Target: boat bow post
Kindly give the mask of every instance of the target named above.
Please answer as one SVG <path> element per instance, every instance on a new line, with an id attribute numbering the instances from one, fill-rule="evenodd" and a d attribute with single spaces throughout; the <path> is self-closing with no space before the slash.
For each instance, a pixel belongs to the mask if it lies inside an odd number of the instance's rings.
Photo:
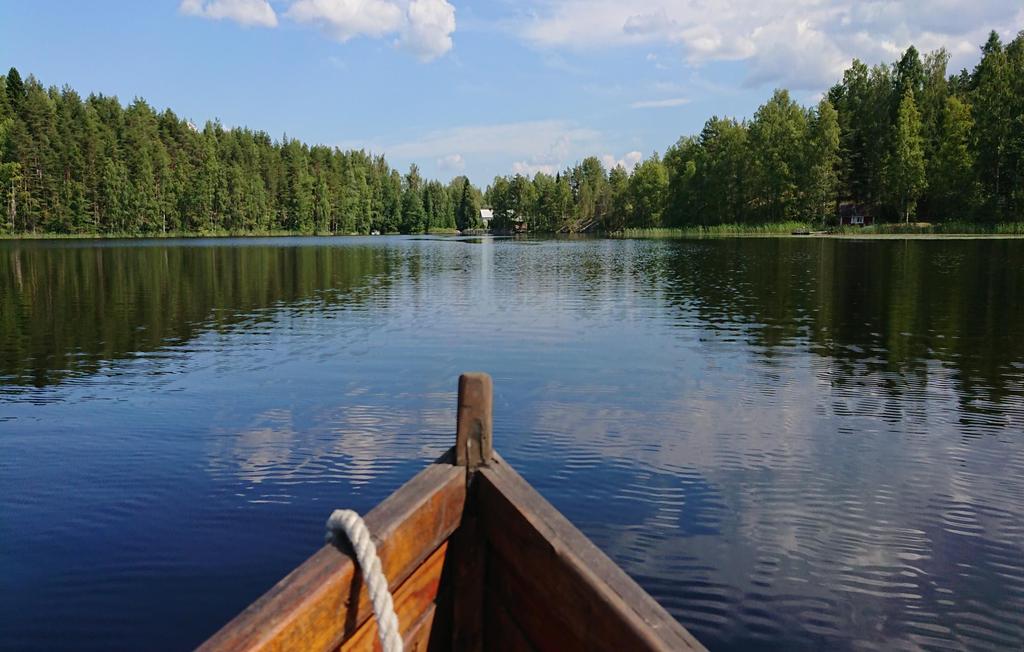
<path id="1" fill-rule="evenodd" d="M 481 372 L 467 372 L 459 376 L 456 433 L 456 464 L 467 468 L 467 477 L 479 467 L 489 465 L 493 456 L 493 417 L 492 413 L 493 399 L 493 382 L 488 374 Z"/>

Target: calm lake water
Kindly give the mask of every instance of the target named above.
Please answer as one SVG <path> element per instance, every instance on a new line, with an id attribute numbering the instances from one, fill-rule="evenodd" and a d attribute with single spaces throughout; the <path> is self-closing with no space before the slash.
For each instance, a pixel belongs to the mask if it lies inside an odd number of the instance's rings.
<path id="1" fill-rule="evenodd" d="M 495 378 L 495 446 L 538 489 L 711 649 L 1021 649 L 1024 645 L 1024 240 L 840 240 L 783 238 L 662 241 L 380 238 L 3 243 L 0 252 L 0 649 L 183 649 L 203 640 L 318 547 L 329 511 L 344 506 L 365 512 L 453 443 L 456 378 L 462 370 L 486 370 Z"/>

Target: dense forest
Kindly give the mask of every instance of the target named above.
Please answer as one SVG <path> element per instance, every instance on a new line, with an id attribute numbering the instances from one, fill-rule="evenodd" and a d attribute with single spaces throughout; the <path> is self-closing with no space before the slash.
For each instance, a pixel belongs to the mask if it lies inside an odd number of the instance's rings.
<path id="1" fill-rule="evenodd" d="M 662 157 L 656 153 L 629 171 L 618 167 L 606 172 L 597 158 L 589 158 L 553 177 L 539 173 L 532 180 L 521 176 L 495 178 L 485 195 L 485 202 L 494 207 L 496 227 L 507 228 L 520 217 L 534 230 L 576 231 L 594 228 L 611 232 L 627 228 L 706 226 L 720 224 L 766 224 L 797 221 L 813 224 L 834 222 L 839 202 L 855 202 L 880 220 L 993 223 L 1024 220 L 1024 31 L 1005 47 L 993 31 L 974 70 L 947 75 L 948 52 L 941 50 L 923 56 L 911 46 L 895 64 L 870 67 L 856 60 L 814 108 L 801 107 L 785 90 L 779 90 L 747 120 L 711 117 L 698 135 L 681 137 Z"/>
<path id="2" fill-rule="evenodd" d="M 780 89 L 748 119 L 711 117 L 698 135 L 683 137 L 661 156 L 656 153 L 631 169 L 605 167 L 593 156 L 555 175 L 497 177 L 483 194 L 463 175 L 446 184 L 424 180 L 414 164 L 404 176 L 378 155 L 319 146 L 208 122 L 201 130 L 168 110 L 159 113 L 139 98 L 124 108 L 116 98 L 93 94 L 84 100 L 71 88 L 48 87 L 12 68 L 0 82 L 0 233 L 108 233 L 127 234 L 289 231 L 307 233 L 429 232 L 480 227 L 479 207 L 494 208 L 494 229 L 510 230 L 521 221 L 532 231 L 565 232 L 723 224 L 830 223 L 840 202 L 856 202 L 880 220 L 991 223 L 1024 220 L 1024 31 L 1006 46 L 993 31 L 974 70 L 947 74 L 948 55 L 943 49 L 923 56 L 912 46 L 894 64 L 869 67 L 856 59 L 815 107 L 805 108 Z"/>
<path id="3" fill-rule="evenodd" d="M 159 113 L 140 98 L 124 108 L 116 98 L 93 94 L 84 100 L 72 88 L 46 88 L 31 76 L 25 81 L 13 67 L 0 83 L 0 196 L 3 208 L 0 233 L 99 233 L 132 234 L 290 231 L 308 233 L 422 232 L 478 226 L 481 193 L 461 176 L 446 185 L 423 179 L 415 165 L 404 175 L 390 167 L 382 156 L 321 146 L 309 146 L 286 137 L 276 142 L 265 132 L 225 128 L 217 122 L 208 122 L 201 130 L 168 110 Z"/>

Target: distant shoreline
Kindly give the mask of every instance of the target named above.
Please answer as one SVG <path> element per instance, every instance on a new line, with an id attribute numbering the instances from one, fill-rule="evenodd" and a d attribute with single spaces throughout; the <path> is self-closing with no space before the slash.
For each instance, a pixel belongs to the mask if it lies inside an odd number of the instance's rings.
<path id="1" fill-rule="evenodd" d="M 326 237 L 371 237 L 371 234 L 358 233 L 321 233 L 284 230 L 280 231 L 243 231 L 237 232 L 225 231 L 203 232 L 173 232 L 133 233 L 86 233 L 76 234 L 54 233 L 16 233 L 0 234 L 0 241 L 61 240 L 115 240 L 190 239 L 247 238 Z M 458 235 L 455 230 L 438 230 L 427 233 L 416 233 L 407 235 L 435 236 L 442 235 Z M 382 234 L 390 236 L 403 234 L 395 232 Z"/>
<path id="2" fill-rule="evenodd" d="M 775 224 L 728 224 L 674 228 L 628 229 L 614 235 L 629 238 L 660 237 L 717 237 L 788 236 L 802 238 L 892 238 L 915 237 L 1024 237 L 1024 222 L 1001 223 L 988 225 L 960 222 L 938 223 L 887 223 L 861 227 L 852 226 L 822 227 L 800 222 L 788 222 Z"/>
<path id="3" fill-rule="evenodd" d="M 782 237 L 805 238 L 870 239 L 1009 239 L 1024 238 L 1024 222 L 981 225 L 967 223 L 931 224 L 881 224 L 863 227 L 832 227 L 828 229 L 815 228 L 803 223 L 792 222 L 779 224 L 728 224 L 703 227 L 629 229 L 612 233 L 566 234 L 531 232 L 524 236 L 559 237 L 601 237 L 627 239 L 718 238 L 733 237 Z M 95 234 L 29 233 L 0 234 L 0 241 L 87 240 L 133 240 L 251 238 L 324 237 L 373 237 L 367 234 L 351 233 L 321 233 L 294 231 L 215 231 L 211 232 L 124 233 Z M 453 230 L 438 230 L 427 233 L 403 234 L 421 236 L 500 235 L 477 230 L 463 234 Z M 404 235 L 396 232 L 382 235 Z"/>

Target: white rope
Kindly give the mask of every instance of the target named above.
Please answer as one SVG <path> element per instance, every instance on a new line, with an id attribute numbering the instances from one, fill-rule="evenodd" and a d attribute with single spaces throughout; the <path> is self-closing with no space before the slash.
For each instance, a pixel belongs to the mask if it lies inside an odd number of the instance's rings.
<path id="1" fill-rule="evenodd" d="M 403 652 L 403 643 L 399 633 L 398 620 L 394 610 L 393 600 L 370 534 L 361 517 L 354 510 L 334 510 L 327 522 L 328 542 L 343 532 L 351 543 L 364 578 L 377 622 L 380 641 L 384 652 Z"/>

